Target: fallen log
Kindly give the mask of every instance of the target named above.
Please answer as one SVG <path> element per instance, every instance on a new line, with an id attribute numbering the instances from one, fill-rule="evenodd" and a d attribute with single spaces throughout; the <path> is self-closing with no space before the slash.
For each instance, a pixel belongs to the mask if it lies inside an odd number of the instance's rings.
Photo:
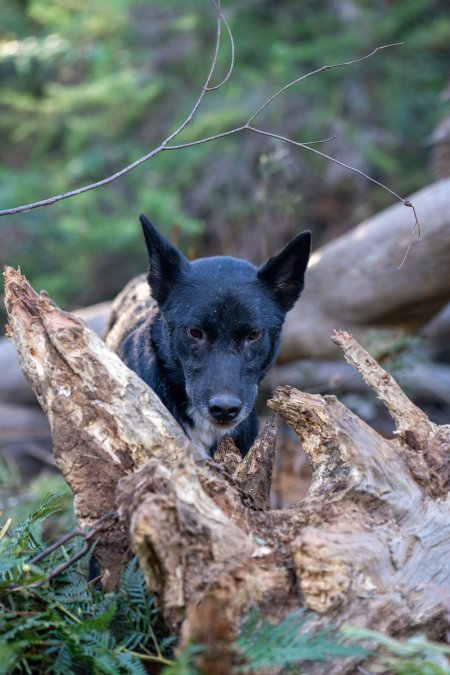
<path id="1" fill-rule="evenodd" d="M 47 418 L 38 407 L 13 405 L 0 403 L 0 456 L 16 463 L 23 478 L 27 480 L 36 475 L 41 468 L 55 467 L 55 462 L 51 450 L 51 440 L 50 429 Z"/>
<path id="2" fill-rule="evenodd" d="M 254 608 L 275 621 L 302 605 L 317 612 L 316 626 L 348 624 L 372 628 L 394 635 L 408 635 L 418 629 L 439 640 L 450 627 L 443 599 L 450 575 L 450 427 L 434 425 L 406 396 L 395 382 L 350 335 L 340 332 L 333 339 L 389 410 L 398 431 L 394 441 L 381 437 L 332 396 L 310 395 L 284 386 L 268 404 L 296 431 L 310 460 L 313 476 L 308 496 L 289 510 L 271 510 L 267 499 L 273 456 L 273 422 L 269 423 L 242 462 L 230 446 L 221 447 L 213 463 L 196 464 L 188 440 L 157 398 L 80 320 L 59 310 L 45 295 L 38 296 L 18 272 L 6 270 L 6 299 L 9 318 L 9 333 L 19 352 L 22 365 L 51 423 L 56 461 L 75 493 L 76 519 L 84 527 L 117 504 L 119 519 L 100 539 L 98 547 L 105 586 L 113 588 L 131 546 L 136 556 L 170 630 L 184 641 L 193 640 L 207 645 L 200 658 L 206 672 L 230 673 L 236 658 L 232 643 L 245 619 Z M 336 674 L 352 672 L 354 660 L 312 666 L 310 673 Z"/>
<path id="3" fill-rule="evenodd" d="M 330 342 L 329 337 L 334 329 L 344 329 L 352 332 L 359 341 L 366 344 L 373 329 L 382 329 L 385 335 L 388 330 L 394 339 L 401 333 L 414 334 L 450 301 L 450 178 L 426 187 L 411 197 L 421 223 L 421 237 L 414 239 L 403 266 L 399 267 L 411 239 L 412 229 L 411 212 L 399 203 L 370 218 L 357 227 L 314 252 L 311 258 L 305 280 L 305 289 L 302 297 L 287 317 L 280 355 L 281 362 L 305 358 L 336 358 L 337 351 Z"/>
<path id="4" fill-rule="evenodd" d="M 5 300 L 9 318 L 8 334 L 16 346 L 23 370 L 50 422 L 55 460 L 74 493 L 76 515 L 79 525 L 87 529 L 101 517 L 115 508 L 115 494 L 118 481 L 127 473 L 135 470 L 161 451 L 170 455 L 174 462 L 181 456 L 186 463 L 189 451 L 187 440 L 181 430 L 155 394 L 110 351 L 98 336 L 85 326 L 82 320 L 58 309 L 44 292 L 38 296 L 20 274 L 7 267 L 5 275 Z M 120 522 L 103 537 L 96 548 L 96 556 L 103 570 L 103 582 L 106 589 L 115 588 L 122 566 L 128 557 L 128 534 Z"/>
<path id="5" fill-rule="evenodd" d="M 312 393 L 327 393 L 331 392 L 368 394 L 371 390 L 361 379 L 355 369 L 345 362 L 336 360 L 313 360 L 306 359 L 287 363 L 271 369 L 269 374 L 262 383 L 262 393 L 269 394 L 279 387 L 287 384 Z M 410 397 L 416 401 L 450 405 L 450 366 L 444 363 L 422 362 L 419 360 L 400 369 L 396 373 L 396 378 L 401 386 L 405 389 Z"/>
<path id="6" fill-rule="evenodd" d="M 0 337 L 0 401 L 9 404 L 36 405 L 36 397 L 34 393 L 22 372 L 17 354 L 17 350 L 6 337 Z M 73 314 L 79 317 L 93 330 L 99 335 L 104 334 L 111 308 L 111 303 L 105 302 L 83 308 L 74 311 Z"/>

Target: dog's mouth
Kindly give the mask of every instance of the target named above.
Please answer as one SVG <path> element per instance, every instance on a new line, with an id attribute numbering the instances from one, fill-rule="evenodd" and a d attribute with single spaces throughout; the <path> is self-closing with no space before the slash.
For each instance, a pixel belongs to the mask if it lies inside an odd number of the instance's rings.
<path id="1" fill-rule="evenodd" d="M 188 409 L 188 413 L 197 429 L 203 429 L 205 433 L 215 432 L 219 437 L 231 431 L 237 426 L 246 418 L 245 407 L 239 411 L 239 413 L 231 418 L 227 415 L 221 416 L 217 415 L 213 416 L 206 406 L 200 406 L 191 405 Z"/>
<path id="2" fill-rule="evenodd" d="M 221 430 L 230 430 L 235 427 L 238 422 L 236 420 L 230 421 L 225 421 L 223 422 L 216 420 L 209 419 L 210 423 L 215 427 Z"/>

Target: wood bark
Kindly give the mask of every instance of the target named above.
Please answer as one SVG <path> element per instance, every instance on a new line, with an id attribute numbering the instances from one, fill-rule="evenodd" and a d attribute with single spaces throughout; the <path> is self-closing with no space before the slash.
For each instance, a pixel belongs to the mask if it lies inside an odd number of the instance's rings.
<path id="1" fill-rule="evenodd" d="M 36 404 L 36 396 L 23 374 L 15 347 L 6 337 L 0 337 L 0 403 L 15 404 L 22 404 L 27 406 Z M 106 328 L 111 309 L 111 303 L 107 302 L 103 302 L 87 307 L 74 310 L 73 314 L 83 320 L 87 326 L 99 335 L 103 334 Z"/>
<path id="2" fill-rule="evenodd" d="M 227 439 L 212 463 L 195 464 L 187 438 L 156 397 L 80 320 L 60 311 L 45 295 L 37 296 L 21 275 L 9 269 L 6 274 L 6 296 L 11 336 L 19 351 L 22 366 L 49 418 L 52 429 L 56 461 L 74 491 L 78 522 L 85 527 L 117 504 L 120 520 L 101 537 L 98 548 L 105 586 L 112 589 L 131 545 L 168 626 L 185 641 L 192 639 L 207 645 L 201 657 L 206 672 L 230 673 L 237 657 L 231 644 L 244 620 L 255 607 L 265 616 L 277 621 L 301 605 L 315 611 L 317 626 L 349 624 L 368 627 L 395 635 L 407 635 L 419 629 L 437 640 L 450 628 L 443 600 L 450 576 L 450 426 L 436 426 L 409 400 L 397 384 L 351 336 L 341 331 L 332 339 L 388 409 L 398 430 L 394 440 L 383 439 L 334 397 L 306 394 L 289 387 L 280 388 L 269 404 L 298 434 L 314 472 L 308 496 L 289 510 L 270 510 L 268 494 L 273 456 L 274 421 L 270 421 L 244 460 L 240 460 Z M 313 665 L 309 673 L 351 673 L 356 661 Z"/>
<path id="3" fill-rule="evenodd" d="M 157 396 L 77 317 L 59 310 L 43 292 L 38 296 L 20 274 L 7 267 L 5 275 L 5 298 L 9 318 L 8 333 L 16 346 L 23 370 L 50 422 L 55 460 L 74 493 L 76 514 L 79 525 L 88 529 L 98 518 L 115 509 L 115 492 L 119 479 L 143 465 L 151 457 L 168 454 L 175 463 L 180 457 L 187 463 L 190 455 L 187 439 Z M 96 555 L 103 569 L 103 583 L 108 590 L 116 585 L 121 568 L 128 555 L 128 533 L 119 522 L 114 529 L 108 531 L 96 548 Z"/>

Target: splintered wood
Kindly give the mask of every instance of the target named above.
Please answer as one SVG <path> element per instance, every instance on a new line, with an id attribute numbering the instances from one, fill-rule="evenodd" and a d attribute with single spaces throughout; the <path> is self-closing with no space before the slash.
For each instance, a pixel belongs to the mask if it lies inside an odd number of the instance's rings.
<path id="1" fill-rule="evenodd" d="M 270 420 L 243 461 L 227 439 L 212 462 L 195 463 L 187 438 L 153 392 L 78 319 L 58 309 L 45 294 L 37 295 L 22 275 L 8 268 L 5 277 L 10 336 L 19 351 L 22 367 L 51 423 L 56 462 L 75 493 L 76 518 L 85 528 L 110 509 L 118 508 L 119 522 L 100 535 L 96 551 L 102 568 L 105 587 L 113 589 L 131 549 L 137 554 L 143 572 L 167 624 L 185 642 L 191 639 L 207 645 L 199 660 L 207 670 L 214 659 L 214 673 L 230 673 L 237 658 L 232 645 L 242 623 L 253 609 L 276 622 L 301 605 L 316 612 L 316 626 L 351 624 L 402 636 L 420 629 L 437 640 L 450 628 L 445 602 L 450 576 L 450 427 L 435 425 L 410 401 L 394 381 L 350 335 L 339 331 L 332 338 L 389 410 L 398 429 L 395 440 L 384 439 L 334 397 L 306 394 L 289 387 L 279 388 L 268 405 L 295 430 L 310 461 L 313 477 L 308 496 L 286 511 L 270 510 L 269 495 L 274 452 L 275 420 Z M 316 665 L 309 673 L 351 673 L 358 659 Z"/>

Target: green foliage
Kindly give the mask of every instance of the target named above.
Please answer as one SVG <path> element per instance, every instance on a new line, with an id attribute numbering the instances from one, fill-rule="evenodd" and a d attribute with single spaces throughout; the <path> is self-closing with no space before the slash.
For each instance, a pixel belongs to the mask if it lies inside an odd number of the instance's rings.
<path id="1" fill-rule="evenodd" d="M 162 675 L 199 675 L 199 672 L 195 665 L 195 658 L 203 651 L 203 647 L 201 645 L 193 644 L 189 644 L 178 651 L 177 658 L 175 662 L 168 666 L 166 666 L 162 672 Z"/>
<path id="2" fill-rule="evenodd" d="M 363 641 L 383 648 L 384 654 L 377 659 L 382 669 L 387 668 L 396 675 L 450 675 L 450 646 L 431 642 L 421 635 L 415 636 L 403 641 L 393 639 L 380 633 L 366 629 L 358 629 L 349 626 L 342 628 L 342 633 L 351 640 Z"/>
<path id="3" fill-rule="evenodd" d="M 17 466 L 14 462 L 0 458 L 0 512 L 8 515 L 11 519 L 11 525 L 12 529 L 23 527 L 23 523 L 29 520 L 34 512 L 39 511 L 43 502 L 47 500 L 49 494 L 58 495 L 51 514 L 47 514 L 45 520 L 35 522 L 32 527 L 33 535 L 43 546 L 46 539 L 51 538 L 52 540 L 72 529 L 74 525 L 72 502 L 73 502 L 72 494 L 66 483 L 60 474 L 44 472 L 28 483 L 22 483 Z"/>
<path id="4" fill-rule="evenodd" d="M 129 562 L 116 593 L 103 593 L 87 581 L 86 561 L 70 567 L 51 582 L 46 579 L 48 573 L 71 556 L 81 545 L 73 541 L 59 548 L 36 565 L 30 561 L 47 546 L 37 529 L 43 530 L 44 521 L 60 507 L 62 494 L 50 495 L 19 525 L 8 535 L 4 533 L 0 543 L 0 657 L 0 672 L 51 673 L 64 675 L 75 672 L 99 673 L 143 675 L 146 671 L 143 665 L 143 659 L 167 664 L 156 641 L 153 626 L 156 616 L 153 599 L 146 589 L 144 580 L 134 560 Z"/>
<path id="5" fill-rule="evenodd" d="M 361 657 L 366 655 L 367 651 L 358 644 L 344 644 L 342 635 L 331 629 L 316 631 L 311 631 L 311 620 L 315 617 L 304 610 L 296 610 L 276 625 L 261 618 L 256 611 L 248 619 L 243 627 L 237 643 L 238 648 L 246 664 L 241 668 L 240 672 L 256 671 L 263 668 L 282 667 L 291 667 L 305 661 L 326 661 L 348 657 Z"/>
<path id="6" fill-rule="evenodd" d="M 205 78 L 214 39 L 214 10 L 208 0 L 196 0 L 144 3 L 140 0 L 70 0 L 3 0 L 0 34 L 0 126 L 3 166 L 0 170 L 0 206 L 9 207 L 57 194 L 110 175 L 158 145 L 188 114 Z M 350 0 L 339 10 L 332 0 L 275 3 L 227 1 L 224 6 L 236 40 L 236 70 L 224 89 L 211 93 L 179 140 L 192 140 L 204 134 L 220 132 L 240 123 L 280 86 L 324 64 L 348 60 L 376 46 L 402 40 L 405 44 L 348 69 L 335 70 L 307 79 L 278 98 L 260 117 L 262 126 L 305 141 L 337 133 L 340 145 L 329 152 L 351 161 L 403 194 L 422 186 L 429 178 L 425 170 L 426 141 L 443 110 L 438 98 L 448 76 L 450 21 L 445 0 L 399 3 Z M 45 287 L 58 303 L 73 306 L 108 298 L 146 264 L 136 215 L 143 210 L 183 247 L 193 243 L 207 221 L 226 252 L 245 255 L 245 232 L 257 222 L 272 224 L 271 237 L 280 229 L 283 240 L 304 221 L 319 234 L 331 221 L 314 202 L 335 190 L 344 190 L 342 218 L 346 226 L 356 223 L 354 203 L 364 201 L 366 214 L 390 203 L 390 198 L 350 174 L 335 173 L 327 163 L 289 147 L 275 163 L 279 169 L 268 176 L 259 158 L 278 154 L 279 144 L 259 137 L 243 134 L 186 150 L 166 152 L 111 185 L 53 206 L 0 221 L 0 264 L 20 265 L 36 287 Z M 215 82 L 227 71 L 230 49 L 225 35 Z"/>

